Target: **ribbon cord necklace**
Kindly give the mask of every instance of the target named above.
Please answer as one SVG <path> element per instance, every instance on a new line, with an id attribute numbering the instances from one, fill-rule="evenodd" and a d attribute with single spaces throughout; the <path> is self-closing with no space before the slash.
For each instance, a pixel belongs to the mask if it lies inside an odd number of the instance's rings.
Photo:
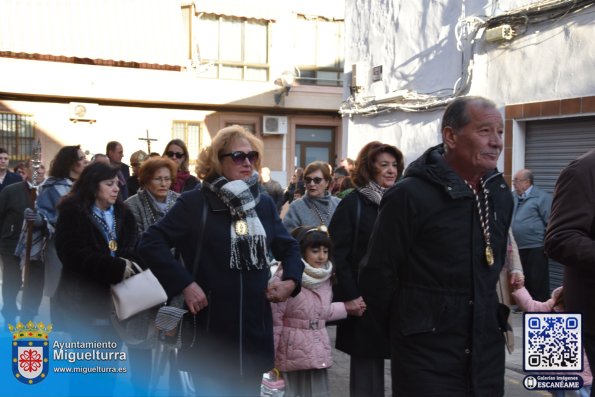
<path id="1" fill-rule="evenodd" d="M 485 243 L 485 256 L 487 264 L 491 267 L 494 263 L 494 257 L 493 250 L 491 246 L 491 239 L 489 225 L 489 203 L 488 196 L 489 190 L 485 186 L 485 181 L 483 178 L 480 180 L 481 184 L 481 189 L 484 196 L 484 206 L 482 206 L 480 198 L 478 193 L 474 187 L 467 181 L 465 180 L 466 185 L 471 189 L 475 197 L 475 200 L 477 204 L 477 209 Z"/>
<path id="2" fill-rule="evenodd" d="M 326 233 L 328 233 L 328 229 L 321 213 L 317 206 L 313 201 L 312 203 L 312 207 L 306 203 L 309 208 L 317 215 L 321 222 L 320 229 L 322 231 Z M 327 217 L 327 220 L 330 214 L 330 205 L 329 203 L 329 207 L 325 215 L 326 219 Z"/>
<path id="3" fill-rule="evenodd" d="M 117 250 L 116 223 L 115 214 L 112 214 L 113 220 L 111 230 L 108 226 L 107 222 L 101 217 L 94 212 L 92 212 L 94 217 L 104 230 L 106 237 L 108 241 L 108 246 L 109 250 L 113 253 Z M 105 215 L 105 212 L 102 211 L 102 215 Z"/>

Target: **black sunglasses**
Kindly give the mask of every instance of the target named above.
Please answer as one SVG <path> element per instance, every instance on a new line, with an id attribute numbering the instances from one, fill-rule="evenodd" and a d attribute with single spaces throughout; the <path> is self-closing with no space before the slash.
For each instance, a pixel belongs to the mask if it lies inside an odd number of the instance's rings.
<path id="1" fill-rule="evenodd" d="M 166 154 L 169 158 L 177 157 L 175 158 L 181 159 L 184 155 L 184 153 L 183 152 L 179 152 L 170 151 L 166 152 Z"/>
<path id="2" fill-rule="evenodd" d="M 240 151 L 235 151 L 230 153 L 220 155 L 219 157 L 222 158 L 229 156 L 233 161 L 236 165 L 240 165 L 244 163 L 247 158 L 252 165 L 259 157 L 259 153 L 256 151 L 251 151 L 247 153 Z"/>
<path id="3" fill-rule="evenodd" d="M 306 185 L 307 185 L 313 182 L 317 185 L 321 183 L 323 179 L 324 178 L 318 177 L 313 177 L 315 178 L 308 177 L 304 177 L 304 181 Z"/>

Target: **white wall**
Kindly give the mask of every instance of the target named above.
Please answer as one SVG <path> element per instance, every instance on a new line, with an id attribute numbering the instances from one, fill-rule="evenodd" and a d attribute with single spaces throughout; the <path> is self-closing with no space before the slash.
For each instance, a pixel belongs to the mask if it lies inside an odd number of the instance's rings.
<path id="1" fill-rule="evenodd" d="M 504 0 L 495 2 L 481 0 L 457 2 L 446 0 L 419 2 L 403 0 L 355 0 L 346 3 L 346 78 L 353 63 L 360 63 L 368 68 L 383 65 L 382 81 L 371 82 L 369 74 L 361 94 L 362 98 L 375 96 L 402 89 L 425 93 L 452 88 L 463 72 L 463 55 L 457 47 L 454 27 L 461 18 L 493 16 L 532 2 Z M 561 19 L 530 27 L 513 41 L 502 44 L 487 43 L 480 37 L 475 42 L 474 63 L 469 94 L 485 96 L 495 101 L 499 107 L 516 103 L 528 102 L 593 95 L 595 91 L 595 80 L 592 76 L 595 64 L 595 29 L 595 8 L 579 14 L 567 15 Z M 430 112 L 413 112 L 394 111 L 370 117 L 355 115 L 346 119 L 347 149 L 348 156 L 354 158 L 365 143 L 376 139 L 397 145 L 404 153 L 408 164 L 429 147 L 440 142 L 439 123 L 443 109 Z M 469 45 L 463 46 L 466 58 L 470 55 Z M 343 97 L 349 97 L 349 79 Z"/>

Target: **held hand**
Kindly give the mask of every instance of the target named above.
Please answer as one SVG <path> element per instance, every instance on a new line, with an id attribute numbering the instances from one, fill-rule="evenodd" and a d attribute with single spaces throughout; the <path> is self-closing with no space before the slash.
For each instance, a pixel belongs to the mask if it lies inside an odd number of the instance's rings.
<path id="1" fill-rule="evenodd" d="M 510 282 L 511 288 L 515 291 L 519 289 L 524 287 L 524 282 L 525 278 L 523 273 L 515 272 L 510 274 Z"/>
<path id="2" fill-rule="evenodd" d="M 182 290 L 185 302 L 189 310 L 192 314 L 196 314 L 207 306 L 208 302 L 205 294 L 201 287 L 195 282 L 193 282 Z"/>
<path id="3" fill-rule="evenodd" d="M 294 280 L 286 280 L 282 281 L 277 281 L 270 283 L 266 291 L 266 296 L 269 301 L 274 303 L 286 301 L 291 295 L 296 288 L 296 284 Z"/>
<path id="4" fill-rule="evenodd" d="M 365 311 L 367 307 L 362 297 L 361 296 L 355 299 L 344 303 L 348 315 L 354 316 L 361 317 Z"/>
<path id="5" fill-rule="evenodd" d="M 43 220 L 40 214 L 35 210 L 30 208 L 26 208 L 24 211 L 24 219 L 29 222 L 33 222 L 34 227 L 39 227 L 43 226 Z"/>

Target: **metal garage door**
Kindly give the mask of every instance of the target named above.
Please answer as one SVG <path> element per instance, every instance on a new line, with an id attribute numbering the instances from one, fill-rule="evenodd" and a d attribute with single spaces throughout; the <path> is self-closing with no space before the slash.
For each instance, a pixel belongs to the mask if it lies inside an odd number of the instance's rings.
<path id="1" fill-rule="evenodd" d="M 555 183 L 561 170 L 573 160 L 595 147 L 595 117 L 572 118 L 534 121 L 526 123 L 525 168 L 529 169 L 534 173 L 535 185 L 553 194 Z M 562 266 L 554 261 L 550 261 L 550 286 L 552 290 L 562 284 Z"/>

